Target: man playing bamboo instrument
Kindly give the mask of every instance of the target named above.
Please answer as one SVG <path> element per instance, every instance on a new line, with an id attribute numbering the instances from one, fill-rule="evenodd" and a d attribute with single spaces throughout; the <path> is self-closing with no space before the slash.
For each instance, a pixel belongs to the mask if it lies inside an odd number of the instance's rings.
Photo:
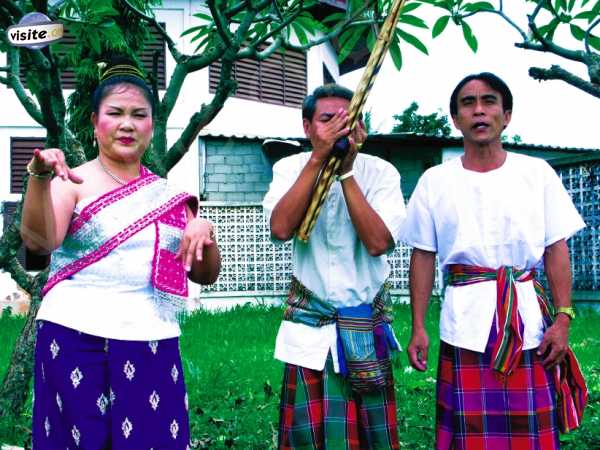
<path id="1" fill-rule="evenodd" d="M 350 148 L 342 163 L 338 177 L 328 194 L 309 241 L 305 244 L 296 238 L 293 243 L 293 274 L 285 315 L 276 340 L 275 357 L 285 363 L 280 415 L 279 449 L 399 449 L 390 350 L 399 348 L 390 326 L 391 316 L 389 288 L 385 281 L 391 271 L 385 255 L 394 248 L 405 214 L 399 174 L 391 164 L 379 158 L 357 152 L 367 136 L 361 123 L 351 134 L 347 126 L 347 109 L 353 94 L 348 89 L 335 85 L 324 85 L 306 98 L 303 107 L 304 130 L 312 146 L 312 151 L 284 158 L 273 166 L 273 179 L 263 205 L 270 222 L 272 239 L 285 242 L 294 236 L 307 209 L 317 178 L 337 139 L 349 135 Z"/>
<path id="2" fill-rule="evenodd" d="M 512 94 L 504 82 L 490 72 L 465 77 L 451 94 L 450 109 L 454 123 L 464 136 L 464 155 L 427 170 L 419 181 L 409 203 L 407 218 L 402 230 L 402 239 L 414 248 L 410 265 L 410 287 L 413 316 L 411 337 L 408 353 L 411 365 L 419 371 L 426 370 L 429 344 L 424 324 L 428 301 L 432 289 L 436 252 L 446 277 L 446 286 L 440 321 L 440 353 L 437 384 L 436 449 L 546 450 L 559 448 L 558 429 L 573 427 L 572 410 L 563 415 L 555 398 L 554 373 L 565 366 L 574 373 L 580 392 L 585 391 L 585 385 L 568 344 L 569 323 L 574 316 L 571 306 L 571 275 L 568 248 L 565 241 L 585 225 L 556 173 L 544 160 L 505 151 L 501 142 L 501 133 L 510 122 L 512 110 Z M 535 270 L 543 264 L 557 311 L 554 318 L 542 288 L 535 280 Z M 577 399 L 574 410 L 580 415 L 583 404 Z"/>

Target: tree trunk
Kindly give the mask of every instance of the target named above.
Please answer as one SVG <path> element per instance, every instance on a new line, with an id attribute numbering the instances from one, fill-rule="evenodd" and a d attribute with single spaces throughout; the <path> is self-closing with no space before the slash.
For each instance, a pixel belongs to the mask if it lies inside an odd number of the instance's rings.
<path id="1" fill-rule="evenodd" d="M 33 359 L 35 338 L 36 334 L 35 319 L 40 304 L 37 292 L 32 298 L 30 307 L 26 322 L 20 335 L 17 339 L 11 358 L 10 364 L 0 389 L 0 418 L 10 416 L 18 416 L 21 412 L 26 402 L 30 389 L 30 382 L 33 372 Z"/>

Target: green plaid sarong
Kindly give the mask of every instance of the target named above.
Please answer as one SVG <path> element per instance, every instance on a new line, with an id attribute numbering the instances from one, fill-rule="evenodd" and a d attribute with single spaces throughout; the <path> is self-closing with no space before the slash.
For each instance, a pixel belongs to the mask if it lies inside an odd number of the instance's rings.
<path id="1" fill-rule="evenodd" d="M 391 383 L 391 351 L 400 350 L 400 346 L 391 328 L 392 314 L 391 297 L 389 293 L 389 284 L 385 283 L 370 304 L 363 304 L 353 307 L 336 308 L 330 303 L 319 298 L 293 276 L 283 319 L 315 327 L 336 323 L 338 360 L 341 374 L 349 380 L 354 390 L 358 392 L 369 392 L 381 389 Z"/>

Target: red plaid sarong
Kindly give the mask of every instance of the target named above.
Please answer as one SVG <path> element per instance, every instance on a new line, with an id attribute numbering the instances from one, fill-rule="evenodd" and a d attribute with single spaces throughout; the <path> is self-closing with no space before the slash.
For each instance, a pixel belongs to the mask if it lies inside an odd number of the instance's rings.
<path id="1" fill-rule="evenodd" d="M 502 376 L 510 376 L 522 357 L 522 339 L 523 325 L 518 312 L 518 300 L 515 282 L 532 281 L 535 289 L 544 324 L 544 329 L 550 328 L 554 320 L 554 312 L 542 286 L 535 276 L 535 270 L 520 270 L 509 267 L 501 267 L 497 270 L 475 266 L 456 264 L 448 267 L 448 284 L 456 286 L 467 285 L 496 279 L 497 287 L 497 304 L 495 322 L 497 332 L 491 357 L 490 366 Z M 581 423 L 588 396 L 588 390 L 576 357 L 569 346 L 564 361 L 554 367 L 552 373 L 557 396 L 558 410 L 558 425 L 561 432 L 566 433 L 578 427 Z"/>
<path id="2" fill-rule="evenodd" d="M 556 404 L 556 394 L 551 374 L 544 369 L 535 349 L 522 351 L 520 360 L 508 378 L 501 379 L 490 365 L 497 337 L 496 328 L 494 323 L 484 354 L 456 347 L 441 341 L 437 386 L 436 450 L 479 450 L 483 449 L 504 450 L 512 449 L 525 450 L 551 450 L 560 448 L 559 443 Z"/>
<path id="3" fill-rule="evenodd" d="M 322 450 L 327 449 L 370 450 L 399 449 L 396 409 L 393 381 L 379 392 L 365 394 L 354 393 L 348 381 L 333 371 L 331 358 L 328 358 L 324 371 L 318 371 L 286 363 L 281 398 L 278 449 L 283 450 Z"/>

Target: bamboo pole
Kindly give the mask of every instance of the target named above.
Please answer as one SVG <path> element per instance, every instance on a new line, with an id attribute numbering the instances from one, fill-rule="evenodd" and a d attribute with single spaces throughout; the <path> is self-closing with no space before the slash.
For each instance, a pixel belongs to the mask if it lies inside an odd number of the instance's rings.
<path id="1" fill-rule="evenodd" d="M 370 56 L 360 82 L 350 103 L 348 111 L 348 128 L 352 131 L 355 127 L 368 95 L 381 66 L 390 43 L 403 6 L 406 0 L 395 0 L 385 21 L 378 35 L 376 43 Z M 298 230 L 298 238 L 304 242 L 308 242 L 310 234 L 315 224 L 325 199 L 334 180 L 334 176 L 339 169 L 343 159 L 334 155 L 330 155 L 321 173 L 314 190 L 305 216 Z"/>

